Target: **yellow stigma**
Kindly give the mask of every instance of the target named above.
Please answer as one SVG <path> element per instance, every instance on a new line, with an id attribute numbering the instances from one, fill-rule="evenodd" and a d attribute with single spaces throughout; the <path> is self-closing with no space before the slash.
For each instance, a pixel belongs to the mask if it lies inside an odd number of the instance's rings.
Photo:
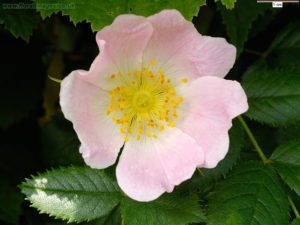
<path id="1" fill-rule="evenodd" d="M 176 93 L 176 87 L 172 81 L 162 69 L 155 70 L 154 68 L 157 64 L 155 60 L 150 60 L 147 67 L 144 67 L 140 69 L 135 69 L 124 74 L 120 72 L 116 74 L 111 75 L 112 82 L 116 84 L 114 88 L 109 91 L 110 99 L 106 112 L 107 116 L 111 117 L 112 121 L 120 126 L 120 133 L 124 136 L 124 140 L 127 141 L 132 137 L 139 141 L 142 137 L 153 138 L 157 138 L 157 134 L 164 131 L 166 127 L 175 127 L 176 125 L 175 120 L 177 120 L 179 116 L 177 110 L 178 106 L 182 103 L 184 99 Z M 180 83 L 187 83 L 187 79 L 185 78 L 180 79 Z"/>

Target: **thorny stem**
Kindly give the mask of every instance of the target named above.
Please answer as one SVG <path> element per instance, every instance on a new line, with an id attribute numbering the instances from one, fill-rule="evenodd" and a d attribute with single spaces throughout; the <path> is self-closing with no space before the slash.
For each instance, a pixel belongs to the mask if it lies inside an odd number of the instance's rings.
<path id="1" fill-rule="evenodd" d="M 261 148 L 258 144 L 253 134 L 248 126 L 242 117 L 243 116 L 238 116 L 238 118 L 240 122 L 247 134 L 254 147 L 262 160 L 264 164 L 270 163 L 271 161 L 266 157 Z M 294 213 L 296 218 L 300 218 L 300 215 L 293 201 L 290 196 L 288 196 L 288 200 L 291 207 Z"/>

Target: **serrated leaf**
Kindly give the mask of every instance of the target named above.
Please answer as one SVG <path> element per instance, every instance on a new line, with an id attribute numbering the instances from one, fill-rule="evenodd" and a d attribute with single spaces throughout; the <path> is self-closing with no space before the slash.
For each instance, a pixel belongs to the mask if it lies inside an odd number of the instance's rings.
<path id="1" fill-rule="evenodd" d="M 259 4 L 254 0 L 239 0 L 235 5 L 234 10 L 228 10 L 224 7 L 219 7 L 222 17 L 227 29 L 227 33 L 230 41 L 233 44 L 237 47 L 237 53 L 238 55 L 243 51 L 244 44 L 247 40 L 249 31 L 252 27 L 253 22 L 269 8 L 267 4 Z M 233 8 L 234 1 L 230 0 L 222 0 L 223 4 L 229 7 Z"/>
<path id="2" fill-rule="evenodd" d="M 188 0 L 184 1 L 180 0 L 163 0 L 165 1 L 157 0 L 148 1 L 146 0 L 128 0 L 128 6 L 132 9 L 131 11 L 132 13 L 144 16 L 149 16 L 158 12 L 164 9 L 175 9 L 181 12 L 182 15 L 188 20 L 192 20 L 193 16 L 197 16 L 198 13 L 201 6 L 206 4 L 206 0 Z"/>
<path id="3" fill-rule="evenodd" d="M 213 194 L 209 203 L 208 221 L 208 225 L 284 225 L 288 224 L 289 219 L 288 210 L 288 204 L 287 195 L 277 175 L 271 168 L 256 162 L 249 162 L 241 165 L 237 167 L 222 181 L 218 184 L 214 193 Z"/>
<path id="4" fill-rule="evenodd" d="M 72 127 L 72 124 L 68 121 L 66 121 L 62 115 L 56 115 L 52 120 L 45 124 L 41 129 L 42 157 L 45 165 L 49 167 L 54 166 L 59 166 L 80 165 L 84 164 L 81 154 L 79 152 L 79 147 L 80 143 L 75 132 Z"/>
<path id="5" fill-rule="evenodd" d="M 121 211 L 122 217 L 126 225 L 158 225 L 185 225 L 194 222 L 194 223 L 203 222 L 205 218 L 199 206 L 197 196 L 193 195 L 180 194 L 177 192 L 172 192 L 174 193 L 164 195 L 158 199 L 148 203 L 138 202 L 128 198 L 123 198 L 121 204 Z"/>
<path id="6" fill-rule="evenodd" d="M 21 7 L 23 6 L 24 7 L 30 3 L 23 1 L 16 1 L 12 0 L 14 1 L 9 1 L 3 2 L 0 8 L 0 24 L 4 24 L 4 27 L 8 30 L 17 38 L 21 38 L 27 42 L 28 42 L 31 35 L 32 35 L 33 31 L 37 26 L 40 18 L 38 13 L 33 9 L 19 8 L 13 8 L 14 5 Z"/>
<path id="7" fill-rule="evenodd" d="M 242 84 L 248 97 L 249 109 L 246 114 L 250 118 L 272 126 L 283 126 L 296 124 L 300 122 L 300 116 L 299 118 L 300 110 L 300 70 L 294 70 L 286 68 L 282 69 L 268 69 L 256 70 L 252 73 L 248 73 L 244 78 Z"/>
<path id="8" fill-rule="evenodd" d="M 119 204 L 120 198 L 120 194 L 119 189 L 115 181 L 114 181 L 102 171 L 83 167 L 70 167 L 53 170 L 26 180 L 25 182 L 20 185 L 21 190 L 26 196 L 28 200 L 32 203 L 32 207 L 37 208 L 42 213 L 46 213 L 51 216 L 72 222 L 79 222 L 92 220 L 108 214 Z"/>
<path id="9" fill-rule="evenodd" d="M 271 157 L 271 159 L 274 163 L 273 165 L 277 170 L 284 181 L 300 196 L 300 143 L 300 139 L 292 141 L 291 141 L 280 146 L 274 151 Z"/>
<path id="10" fill-rule="evenodd" d="M 60 3 L 60 7 L 53 7 L 51 10 L 41 6 L 45 5 L 45 3 L 49 4 L 50 2 L 57 3 L 57 0 L 48 1 L 50 0 L 35 0 L 38 8 L 43 18 L 49 16 L 53 13 L 61 11 L 63 15 L 67 15 L 70 16 L 70 20 L 74 22 L 74 24 L 84 21 L 90 22 L 93 31 L 97 31 L 107 25 L 111 24 L 115 17 L 121 14 L 125 14 L 132 13 L 144 16 L 148 16 L 154 13 L 156 13 L 164 9 L 173 8 L 179 10 L 187 19 L 191 20 L 193 16 L 196 16 L 199 10 L 200 6 L 205 4 L 205 0 L 189 0 L 185 1 L 177 0 L 167 0 L 163 1 L 157 0 L 152 1 L 142 0 L 110 0 L 102 1 L 101 3 L 97 0 L 88 0 L 68 1 L 64 1 Z"/>
<path id="11" fill-rule="evenodd" d="M 218 179 L 221 176 L 226 174 L 234 165 L 239 156 L 240 151 L 244 144 L 244 131 L 239 122 L 239 121 L 235 120 L 234 119 L 232 128 L 229 130 L 230 144 L 229 150 L 226 156 L 215 168 L 211 169 L 201 169 L 203 175 L 201 179 L 201 181 L 199 181 L 201 186 L 206 184 L 209 181 Z"/>

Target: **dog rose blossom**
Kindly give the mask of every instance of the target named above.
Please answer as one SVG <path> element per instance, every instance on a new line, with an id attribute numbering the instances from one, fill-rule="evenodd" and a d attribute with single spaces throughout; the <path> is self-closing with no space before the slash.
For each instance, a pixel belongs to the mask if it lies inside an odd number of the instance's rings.
<path id="1" fill-rule="evenodd" d="M 97 33 L 96 38 L 100 51 L 88 71 L 78 70 L 72 72 L 61 82 L 60 104 L 65 117 L 72 122 L 81 144 L 80 151 L 87 165 L 96 168 L 105 168 L 114 164 L 117 160 L 120 150 L 124 146 L 119 158 L 116 173 L 119 186 L 129 197 L 139 201 L 152 201 L 165 192 L 171 192 L 175 186 L 190 178 L 197 167 L 213 168 L 225 157 L 229 147 L 228 131 L 232 125 L 232 119 L 248 109 L 247 98 L 239 82 L 222 79 L 234 65 L 236 49 L 222 38 L 216 38 L 200 35 L 191 22 L 186 21 L 177 10 L 165 10 L 148 18 L 132 15 L 122 15 L 117 17 L 114 22 Z"/>

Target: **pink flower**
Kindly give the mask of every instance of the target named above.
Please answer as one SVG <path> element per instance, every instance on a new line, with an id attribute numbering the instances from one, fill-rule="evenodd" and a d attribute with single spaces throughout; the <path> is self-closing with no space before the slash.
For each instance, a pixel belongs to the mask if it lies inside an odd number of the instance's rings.
<path id="1" fill-rule="evenodd" d="M 116 170 L 118 184 L 129 197 L 139 201 L 152 201 L 165 192 L 171 192 L 175 186 L 190 178 L 197 167 L 214 168 L 226 155 L 229 145 L 228 131 L 232 125 L 231 120 L 248 109 L 246 95 L 238 82 L 222 79 L 234 65 L 236 49 L 222 38 L 202 36 L 197 32 L 192 23 L 185 20 L 177 10 L 165 10 L 148 18 L 132 15 L 122 15 L 117 17 L 114 22 L 97 33 L 96 39 L 100 49 L 100 53 L 93 62 L 89 71 L 77 70 L 68 75 L 61 83 L 60 102 L 63 113 L 68 120 L 72 121 L 81 143 L 80 151 L 86 163 L 93 168 L 105 168 L 115 163 L 121 147 L 124 145 Z"/>

